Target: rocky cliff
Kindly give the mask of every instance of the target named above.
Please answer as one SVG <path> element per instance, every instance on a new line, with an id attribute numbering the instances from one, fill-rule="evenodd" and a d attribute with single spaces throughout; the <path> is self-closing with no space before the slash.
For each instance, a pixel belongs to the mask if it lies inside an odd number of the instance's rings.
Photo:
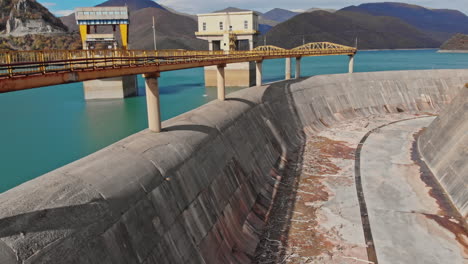
<path id="1" fill-rule="evenodd" d="M 4 35 L 23 36 L 29 34 L 63 33 L 67 32 L 67 28 L 61 21 L 48 11 L 49 10 L 34 0 L 0 0 L 0 30 Z"/>

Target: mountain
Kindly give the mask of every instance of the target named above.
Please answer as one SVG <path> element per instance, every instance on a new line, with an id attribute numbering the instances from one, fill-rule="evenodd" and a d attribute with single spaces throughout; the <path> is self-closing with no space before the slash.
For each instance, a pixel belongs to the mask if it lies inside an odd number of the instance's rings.
<path id="1" fill-rule="evenodd" d="M 275 8 L 263 14 L 263 17 L 267 19 L 279 22 L 283 22 L 299 14 L 299 13 L 283 9 L 277 8 Z"/>
<path id="2" fill-rule="evenodd" d="M 336 9 L 331 9 L 315 8 L 310 8 L 305 11 L 306 12 L 322 11 L 326 11 L 332 13 L 333 13 L 337 11 Z"/>
<path id="3" fill-rule="evenodd" d="M 468 51 L 468 35 L 461 34 L 457 34 L 443 44 L 440 48 L 440 50 L 453 51 L 458 50 L 458 51 L 462 50 L 464 51 Z"/>
<path id="4" fill-rule="evenodd" d="M 267 33 L 270 29 L 280 23 L 280 22 L 269 19 L 262 13 L 257 11 L 253 11 L 258 14 L 259 30 L 262 35 Z M 252 11 L 254 10 L 242 9 L 234 7 L 229 7 L 224 9 L 213 12 L 214 13 L 234 12 Z"/>
<path id="5" fill-rule="evenodd" d="M 131 22 L 129 30 L 130 34 L 130 47 L 133 49 L 153 49 L 152 15 L 155 17 L 157 40 L 158 49 L 176 49 L 199 50 L 204 50 L 208 49 L 208 45 L 206 41 L 197 39 L 194 34 L 198 29 L 198 22 L 189 17 L 172 13 L 168 11 L 157 8 L 144 8 L 131 13 L 130 18 Z"/>
<path id="6" fill-rule="evenodd" d="M 212 12 L 213 13 L 219 13 L 232 12 L 236 12 L 251 11 L 251 10 L 246 9 L 242 9 L 235 7 L 228 7 L 226 8 Z"/>
<path id="7" fill-rule="evenodd" d="M 270 29 L 274 27 L 272 26 L 263 24 L 259 24 L 258 32 L 259 30 L 261 35 L 265 35 L 269 30 L 272 30 Z"/>
<path id="8" fill-rule="evenodd" d="M 433 37 L 442 42 L 446 40 L 456 33 L 461 33 L 468 34 L 468 16 L 456 10 L 440 9 L 429 9 L 424 7 L 402 3 L 388 2 L 383 3 L 374 3 L 364 4 L 357 6 L 352 6 L 341 9 L 344 11 L 350 11 L 370 14 L 377 16 L 389 16 L 399 18 L 407 23 L 416 27 L 428 33 Z"/>
<path id="9" fill-rule="evenodd" d="M 196 21 L 198 20 L 198 19 L 196 15 L 180 12 L 169 7 L 164 5 L 159 5 L 161 6 L 168 11 L 172 13 L 185 16 L 191 18 Z"/>
<path id="10" fill-rule="evenodd" d="M 304 43 L 326 41 L 337 43 L 345 45 L 354 46 L 357 37 L 359 41 L 359 49 L 387 49 L 410 48 L 431 48 L 438 47 L 440 43 L 415 27 L 408 24 L 400 19 L 391 17 L 383 17 L 375 16 L 358 12 L 342 11 L 331 13 L 324 11 L 316 11 L 314 12 L 300 14 L 272 28 L 266 35 L 268 45 L 274 45 L 285 48 L 293 48 L 299 46 Z"/>
<path id="11" fill-rule="evenodd" d="M 128 6 L 129 11 L 134 11 L 139 10 L 145 8 L 149 8 L 149 7 L 162 9 L 165 10 L 165 8 L 155 2 L 151 0 L 108 0 L 96 6 L 103 6 L 101 7 L 108 6 Z"/>
<path id="12" fill-rule="evenodd" d="M 23 36 L 29 34 L 64 33 L 67 32 L 67 28 L 61 21 L 48 11 L 49 10 L 34 0 L 0 0 L 0 30 L 5 34 L 15 36 Z"/>

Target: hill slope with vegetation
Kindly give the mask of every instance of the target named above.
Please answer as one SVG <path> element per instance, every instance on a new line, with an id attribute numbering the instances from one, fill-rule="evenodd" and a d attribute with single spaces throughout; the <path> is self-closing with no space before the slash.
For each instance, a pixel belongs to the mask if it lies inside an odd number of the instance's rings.
<path id="1" fill-rule="evenodd" d="M 440 48 L 440 50 L 444 51 L 467 51 L 468 53 L 468 35 L 461 34 L 457 34 L 443 44 Z"/>
<path id="2" fill-rule="evenodd" d="M 468 34 L 468 16 L 461 12 L 456 10 L 442 9 L 431 9 L 420 6 L 402 3 L 388 2 L 383 3 L 374 3 L 362 4 L 358 6 L 350 6 L 341 10 L 370 14 L 376 16 L 389 16 L 398 18 L 415 27 L 427 33 L 439 41 L 442 42 L 446 40 L 457 33 L 461 33 Z"/>
<path id="3" fill-rule="evenodd" d="M 299 46 L 304 43 L 312 42 L 327 41 L 355 47 L 356 39 L 358 40 L 358 48 L 363 49 L 388 49 L 411 48 L 433 48 L 438 47 L 440 43 L 418 29 L 408 24 L 397 18 L 389 17 L 380 17 L 367 14 L 345 11 L 339 11 L 334 13 L 330 13 L 325 11 L 317 11 L 309 13 L 304 13 L 296 16 L 272 28 L 266 35 L 268 45 L 274 45 L 285 48 L 293 48 Z"/>

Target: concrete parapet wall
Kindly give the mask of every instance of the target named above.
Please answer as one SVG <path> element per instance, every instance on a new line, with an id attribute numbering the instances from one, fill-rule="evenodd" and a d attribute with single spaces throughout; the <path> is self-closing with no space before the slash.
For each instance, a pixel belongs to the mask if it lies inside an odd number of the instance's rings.
<path id="1" fill-rule="evenodd" d="M 432 171 L 446 191 L 461 214 L 466 218 L 468 214 L 468 190 L 467 186 L 468 182 L 468 87 L 465 87 L 456 97 L 450 106 L 445 109 L 440 115 L 423 133 L 419 139 L 419 149 L 421 154 Z"/>
<path id="2" fill-rule="evenodd" d="M 164 133 L 151 133 L 147 129 L 80 160 L 26 183 L 0 195 L 0 263 L 229 263 L 249 263 L 275 195 L 275 189 L 290 158 L 303 142 L 303 128 L 317 130 L 349 118 L 402 111 L 424 112 L 436 111 L 452 100 L 464 83 L 468 82 L 468 70 L 434 70 L 426 71 L 364 73 L 321 76 L 247 89 L 231 94 L 225 102 L 215 101 L 163 123 Z"/>

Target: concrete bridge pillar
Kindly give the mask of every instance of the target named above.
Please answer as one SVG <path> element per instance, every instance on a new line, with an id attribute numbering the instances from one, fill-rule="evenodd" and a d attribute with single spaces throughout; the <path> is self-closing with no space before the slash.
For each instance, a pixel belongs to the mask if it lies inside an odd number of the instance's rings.
<path id="1" fill-rule="evenodd" d="M 353 73 L 354 71 L 354 55 L 349 55 L 349 73 Z"/>
<path id="2" fill-rule="evenodd" d="M 301 57 L 296 57 L 295 75 L 295 79 L 296 79 L 300 78 L 301 72 Z"/>
<path id="3" fill-rule="evenodd" d="M 83 86 L 84 90 L 85 100 L 102 99 L 120 99 L 137 95 L 137 75 L 129 75 L 131 76 L 126 76 L 93 80 L 85 81 L 83 82 Z"/>
<path id="4" fill-rule="evenodd" d="M 262 65 L 263 61 L 256 61 L 256 86 L 261 86 L 262 84 Z"/>
<path id="5" fill-rule="evenodd" d="M 224 64 L 222 65 L 217 65 L 217 94 L 218 100 L 223 101 L 225 100 L 225 69 L 226 65 Z"/>
<path id="6" fill-rule="evenodd" d="M 285 61 L 286 65 L 285 63 L 285 80 L 290 80 L 291 78 L 291 58 L 286 58 Z"/>
<path id="7" fill-rule="evenodd" d="M 162 127 L 161 126 L 160 99 L 158 98 L 160 97 L 158 83 L 158 79 L 160 75 L 159 71 L 154 73 L 144 74 L 145 82 L 146 93 L 148 121 L 149 129 L 154 132 L 160 132 Z"/>

